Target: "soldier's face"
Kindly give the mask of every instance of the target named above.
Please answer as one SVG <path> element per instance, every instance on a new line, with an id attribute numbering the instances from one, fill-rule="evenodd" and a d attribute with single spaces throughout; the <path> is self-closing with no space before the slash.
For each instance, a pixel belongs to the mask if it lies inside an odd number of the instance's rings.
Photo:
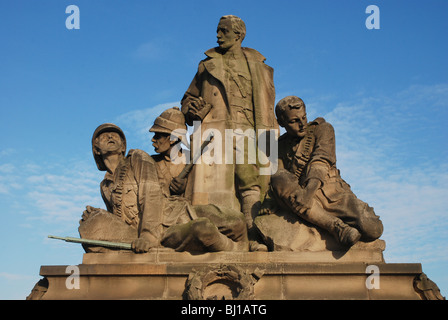
<path id="1" fill-rule="evenodd" d="M 240 38 L 239 34 L 236 34 L 233 30 L 230 20 L 226 19 L 224 19 L 219 22 L 217 29 L 217 42 L 220 48 L 224 50 L 227 50 L 231 48 L 237 43 L 239 42 L 239 38 Z"/>
<path id="2" fill-rule="evenodd" d="M 288 134 L 292 136 L 301 138 L 305 136 L 306 133 L 307 121 L 306 111 L 304 107 L 298 109 L 294 108 L 286 108 L 283 118 L 284 122 L 284 127 Z"/>
<path id="3" fill-rule="evenodd" d="M 103 155 L 105 154 L 118 153 L 118 154 L 124 152 L 124 144 L 122 140 L 120 135 L 116 132 L 103 132 L 98 136 L 97 141 L 97 146 L 99 153 Z"/>
<path id="4" fill-rule="evenodd" d="M 171 142 L 170 135 L 168 134 L 156 132 L 153 137 L 151 141 L 153 142 L 153 146 L 156 152 L 160 154 L 165 153 L 170 150 L 171 146 Z"/>

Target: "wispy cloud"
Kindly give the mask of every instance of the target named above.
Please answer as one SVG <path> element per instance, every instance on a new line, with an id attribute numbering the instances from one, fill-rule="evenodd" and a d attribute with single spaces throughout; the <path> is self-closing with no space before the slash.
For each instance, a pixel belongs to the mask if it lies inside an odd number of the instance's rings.
<path id="1" fill-rule="evenodd" d="M 7 164 L 0 165 L 0 173 L 9 173 L 13 172 L 15 168 L 14 164 L 9 163 L 5 163 Z"/>
<path id="2" fill-rule="evenodd" d="M 157 61 L 166 57 L 168 53 L 172 51 L 170 43 L 169 45 L 169 40 L 165 38 L 154 38 L 151 40 L 143 43 L 138 46 L 132 53 L 132 57 L 139 60 L 146 61 Z"/>
<path id="3" fill-rule="evenodd" d="M 125 132 L 128 143 L 128 149 L 134 149 L 138 148 L 150 153 L 152 143 L 150 141 L 153 135 L 149 133 L 149 130 L 152 126 L 156 117 L 160 115 L 165 110 L 172 107 L 180 107 L 180 103 L 178 101 L 174 102 L 170 102 L 161 104 L 145 109 L 134 110 L 123 114 L 119 116 L 115 119 L 115 123 L 121 127 Z"/>
<path id="4" fill-rule="evenodd" d="M 105 206 L 101 198 L 99 186 L 104 173 L 97 170 L 92 156 L 88 154 L 86 158 L 77 156 L 67 159 L 49 159 L 47 163 L 36 163 L 31 160 L 23 163 L 16 163 L 11 160 L 12 151 L 5 151 L 3 158 L 4 162 L 0 164 L 0 194 L 8 205 L 16 213 L 22 214 L 23 218 L 20 223 L 23 227 L 38 223 L 55 225 L 60 224 L 65 226 L 65 231 L 76 230 L 78 221 L 86 205 L 104 208 Z M 128 142 L 128 149 L 137 148 L 150 152 L 152 149 L 150 140 L 152 135 L 148 132 L 156 117 L 166 109 L 179 104 L 174 102 L 157 105 L 151 108 L 128 112 L 116 118 L 114 122 L 122 128 L 126 135 Z"/>
<path id="5" fill-rule="evenodd" d="M 4 278 L 4 279 L 13 281 L 26 280 L 34 279 L 35 277 L 33 276 L 20 274 L 16 274 L 4 272 L 0 272 L 0 278 Z"/>
<path id="6" fill-rule="evenodd" d="M 365 95 L 337 103 L 335 108 L 323 116 L 335 127 L 337 146 L 338 166 L 344 179 L 349 183 L 357 196 L 374 207 L 377 214 L 381 216 L 385 227 L 383 238 L 387 242 L 386 257 L 395 261 L 418 262 L 423 261 L 448 261 L 448 223 L 446 219 L 446 207 L 443 200 L 448 192 L 448 165 L 439 154 L 446 152 L 446 143 L 442 136 L 447 132 L 441 132 L 435 137 L 428 128 L 446 114 L 448 97 L 448 85 L 441 84 L 432 86 L 412 86 L 391 96 L 371 97 Z M 432 149 L 427 146 L 438 143 L 440 149 Z"/>
<path id="7" fill-rule="evenodd" d="M 140 59 L 149 60 L 155 59 L 160 57 L 163 51 L 159 44 L 155 43 L 156 42 L 148 42 L 143 44 L 142 44 L 137 48 L 133 54 L 133 57 Z"/>
<path id="8" fill-rule="evenodd" d="M 15 164 L 11 163 L 5 163 L 0 165 L 0 194 L 1 194 L 7 195 L 13 192 L 22 188 L 22 184 L 19 181 L 16 176 L 17 171 L 18 173 L 17 167 Z"/>
<path id="9" fill-rule="evenodd" d="M 30 190 L 27 194 L 27 198 L 31 201 L 40 214 L 31 216 L 29 219 L 41 219 L 45 221 L 59 222 L 78 221 L 86 205 L 104 207 L 99 195 L 99 188 L 98 171 L 92 166 L 88 166 L 88 160 L 94 161 L 91 159 L 85 159 L 86 169 L 82 171 L 74 169 L 73 171 L 69 170 L 60 174 L 55 174 L 46 172 L 39 175 L 30 176 L 27 181 L 30 185 Z"/>
<path id="10" fill-rule="evenodd" d="M 84 159 L 74 158 L 73 160 L 58 164 L 54 163 L 47 166 L 41 166 L 31 163 L 8 166 L 9 170 L 0 171 L 0 191 L 7 200 L 10 210 L 14 210 L 15 214 L 20 214 L 24 217 L 21 222 L 24 226 L 31 222 L 35 224 L 38 220 L 44 223 L 74 222 L 78 221 L 86 205 L 101 205 L 99 193 L 98 172 L 95 167 L 90 165 L 93 159 Z"/>
<path id="11" fill-rule="evenodd" d="M 16 151 L 15 149 L 11 148 L 6 148 L 8 149 L 4 149 L 0 150 L 0 158 L 4 156 L 8 156 L 15 153 Z"/>

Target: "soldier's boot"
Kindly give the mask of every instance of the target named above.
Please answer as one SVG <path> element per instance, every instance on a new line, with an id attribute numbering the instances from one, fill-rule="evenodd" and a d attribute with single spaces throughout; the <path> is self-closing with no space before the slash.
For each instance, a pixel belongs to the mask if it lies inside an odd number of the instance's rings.
<path id="1" fill-rule="evenodd" d="M 355 228 L 351 227 L 343 222 L 339 219 L 334 222 L 333 228 L 330 232 L 332 233 L 334 237 L 340 241 L 340 243 L 346 246 L 350 247 L 360 240 L 361 236 L 360 232 Z"/>
<path id="2" fill-rule="evenodd" d="M 216 234 L 215 240 L 216 240 L 214 243 L 208 246 L 209 251 L 213 252 L 222 251 L 231 251 L 235 252 L 242 251 L 248 251 L 247 248 L 247 243 L 234 241 L 227 237 L 221 233 L 217 234 Z"/>
<path id="3" fill-rule="evenodd" d="M 324 211 L 324 209 L 317 205 L 314 205 L 311 209 L 301 213 L 298 215 L 300 216 L 309 222 L 328 231 L 328 232 L 344 246 L 350 247 L 356 243 L 361 238 L 361 234 L 357 229 L 350 226 L 345 223 L 340 219 L 331 215 Z"/>
<path id="4" fill-rule="evenodd" d="M 253 222 L 257 215 L 261 207 L 260 195 L 260 191 L 256 189 L 242 191 L 242 211 L 245 217 L 248 230 L 249 247 L 249 251 L 259 251 L 264 252 L 269 251 L 267 247 L 263 242 Z"/>

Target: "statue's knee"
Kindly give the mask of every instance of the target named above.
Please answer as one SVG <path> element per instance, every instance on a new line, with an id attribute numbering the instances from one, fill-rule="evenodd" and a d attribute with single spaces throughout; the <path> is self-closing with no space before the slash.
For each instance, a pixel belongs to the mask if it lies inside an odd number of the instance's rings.
<path id="1" fill-rule="evenodd" d="M 284 184 L 290 182 L 292 179 L 291 175 L 293 175 L 290 172 L 284 169 L 279 169 L 275 174 L 271 176 L 271 182 L 270 180 L 271 186 L 274 190 L 275 190 L 282 187 Z"/>
<path id="2" fill-rule="evenodd" d="M 244 234 L 247 230 L 247 224 L 244 215 L 240 215 L 240 216 L 233 218 L 231 222 L 229 227 L 235 235 L 239 236 L 240 235 Z"/>
<path id="3" fill-rule="evenodd" d="M 373 219 L 368 219 L 368 221 L 364 221 L 364 223 L 362 223 L 360 227 L 361 227 L 362 240 L 367 241 L 372 241 L 378 239 L 382 235 L 383 231 L 383 225 L 380 219 L 378 218 L 371 218 Z"/>
<path id="4" fill-rule="evenodd" d="M 288 171 L 281 169 L 275 174 L 271 177 L 271 183 L 270 181 L 271 188 L 273 192 L 274 197 L 278 200 L 283 201 L 289 197 L 293 193 L 297 190 L 298 186 L 298 181 L 296 176 Z"/>
<path id="5" fill-rule="evenodd" d="M 199 218 L 192 221 L 190 229 L 190 233 L 197 239 L 202 242 L 213 237 L 217 230 L 215 225 L 207 218 Z"/>

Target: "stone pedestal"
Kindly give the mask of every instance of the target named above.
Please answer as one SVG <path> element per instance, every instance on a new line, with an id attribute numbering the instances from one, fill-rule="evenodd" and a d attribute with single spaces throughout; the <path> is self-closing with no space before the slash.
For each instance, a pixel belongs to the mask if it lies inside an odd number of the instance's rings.
<path id="1" fill-rule="evenodd" d="M 225 252 L 194 255 L 185 252 L 181 253 L 165 250 L 158 250 L 144 254 L 136 254 L 131 252 L 91 253 L 84 254 L 82 264 L 75 266 L 42 266 L 40 272 L 47 283 L 47 288 L 35 288 L 28 298 L 49 300 L 56 299 L 131 299 L 172 300 L 190 299 L 195 300 L 210 299 L 243 300 L 344 299 L 416 299 L 441 298 L 436 286 L 431 286 L 431 281 L 425 278 L 419 263 L 392 264 L 384 262 L 382 255 L 382 241 L 378 240 L 369 251 L 353 248 L 346 252 Z"/>

